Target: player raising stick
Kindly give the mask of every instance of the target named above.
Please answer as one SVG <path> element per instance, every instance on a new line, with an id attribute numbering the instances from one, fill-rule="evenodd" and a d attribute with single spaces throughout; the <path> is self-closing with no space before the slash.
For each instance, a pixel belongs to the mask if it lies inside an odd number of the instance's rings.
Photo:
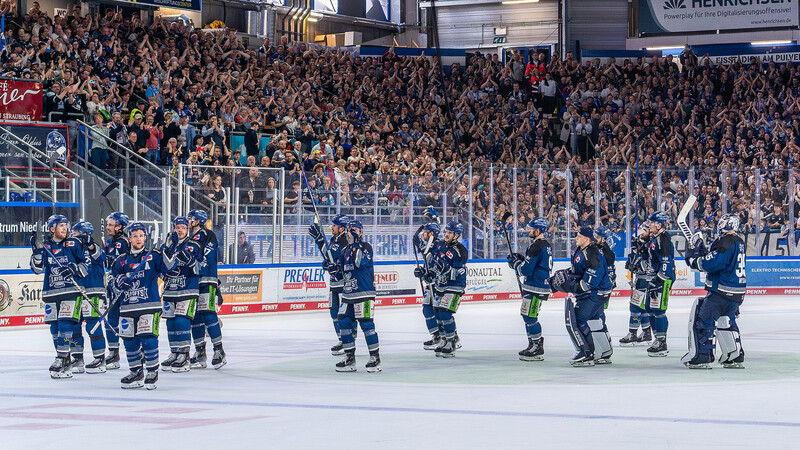
<path id="1" fill-rule="evenodd" d="M 130 247 L 129 242 L 126 236 L 126 229 L 130 220 L 128 216 L 120 212 L 114 212 L 105 219 L 105 230 L 109 238 L 105 240 L 104 245 L 106 268 L 110 271 L 111 265 L 118 256 L 128 253 Z M 109 304 L 110 309 L 107 314 L 106 335 L 109 353 L 106 359 L 106 366 L 108 370 L 117 369 L 120 367 L 118 327 L 119 321 L 119 310 L 120 306 L 118 302 L 114 303 Z M 116 296 L 113 290 L 113 284 L 111 280 L 107 280 L 107 295 L 108 299 L 112 299 Z"/>

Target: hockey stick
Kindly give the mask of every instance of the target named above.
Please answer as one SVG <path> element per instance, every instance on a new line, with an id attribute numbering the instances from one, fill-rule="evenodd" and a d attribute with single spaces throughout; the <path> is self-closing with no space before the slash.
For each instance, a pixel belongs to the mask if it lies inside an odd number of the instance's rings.
<path id="1" fill-rule="evenodd" d="M 635 220 L 634 236 L 638 236 L 639 216 L 639 206 L 638 202 L 639 198 L 639 186 L 640 182 L 639 163 L 640 144 L 643 139 L 653 132 L 654 128 L 650 127 L 642 131 L 642 134 L 633 142 L 636 146 L 636 156 L 635 195 L 635 216 L 634 220 Z"/>
<path id="2" fill-rule="evenodd" d="M 331 264 L 335 264 L 328 242 L 321 224 L 320 216 L 319 216 L 315 200 L 311 191 L 310 185 L 305 174 L 302 170 L 301 173 L 305 182 L 309 197 L 312 203 L 313 208 L 315 216 L 315 223 L 319 225 L 321 230 L 325 249 L 326 253 L 323 253 L 323 259 L 327 253 L 327 258 Z"/>
<path id="3" fill-rule="evenodd" d="M 507 211 L 498 222 L 498 226 L 502 227 L 503 232 L 508 246 L 509 256 L 513 255 L 511 243 L 506 223 L 508 219 L 512 217 L 512 213 Z M 516 269 L 514 271 L 516 280 L 521 294 L 522 296 L 522 284 L 519 277 L 519 274 Z"/>
<path id="4" fill-rule="evenodd" d="M 72 283 L 80 292 L 83 300 L 88 300 L 89 303 L 94 312 L 98 314 L 100 318 L 91 331 L 94 333 L 95 329 L 99 325 L 101 321 L 105 321 L 110 327 L 110 325 L 105 318 L 105 313 L 101 313 L 94 304 L 91 300 L 84 287 L 77 283 L 77 282 L 73 277 L 69 277 L 69 279 Z M 43 245 L 43 247 L 47 252 L 50 257 L 58 264 L 59 268 L 63 268 L 62 264 L 57 259 L 46 245 Z M 117 334 L 115 331 L 115 335 Z M 81 305 L 82 308 L 82 302 Z"/>
<path id="5" fill-rule="evenodd" d="M 693 233 L 687 222 L 687 218 L 696 203 L 697 198 L 693 195 L 691 195 L 687 198 L 686 202 L 680 211 L 677 219 L 677 223 L 681 232 L 686 239 L 688 247 L 694 248 L 697 244 L 698 240 L 702 239 L 702 235 L 699 233 Z"/>
<path id="6" fill-rule="evenodd" d="M 153 242 L 152 233 L 148 233 L 148 238 L 152 246 L 148 252 L 128 279 L 129 280 L 133 279 L 144 266 L 156 246 Z M 109 312 L 119 301 L 122 295 L 120 292 L 109 304 L 110 305 L 106 309 L 101 316 L 101 318 L 116 335 L 117 333 L 113 329 L 110 323 L 105 318 Z M 99 320 L 92 328 L 91 332 L 94 333 L 99 326 L 100 322 Z"/>
<path id="7" fill-rule="evenodd" d="M 108 185 L 101 193 L 101 197 L 105 202 L 101 201 L 100 207 L 101 235 L 105 229 L 105 220 L 106 220 L 103 209 L 103 208 L 107 202 L 113 209 L 113 207 L 107 197 L 111 192 L 119 186 L 119 180 L 116 179 Z"/>

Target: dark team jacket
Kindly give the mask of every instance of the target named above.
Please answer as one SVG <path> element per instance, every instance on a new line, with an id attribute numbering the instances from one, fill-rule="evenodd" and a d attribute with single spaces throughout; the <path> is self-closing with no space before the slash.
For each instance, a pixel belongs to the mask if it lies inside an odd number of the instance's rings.
<path id="1" fill-rule="evenodd" d="M 95 242 L 95 251 L 91 252 L 88 246 L 83 248 L 90 254 L 90 263 L 88 275 L 78 281 L 84 288 L 90 297 L 98 297 L 102 299 L 106 299 L 106 286 L 105 282 L 106 266 L 106 255 L 103 248 Z"/>
<path id="2" fill-rule="evenodd" d="M 131 252 L 118 256 L 112 264 L 111 273 L 114 280 L 117 284 L 124 279 L 128 279 L 137 269 L 147 256 L 147 260 L 142 267 L 131 280 L 131 289 L 119 290 L 120 313 L 152 313 L 160 311 L 162 307 L 159 293 L 158 278 L 163 276 L 170 269 L 165 265 L 162 252 L 156 248 L 149 253 L 145 248 L 135 253 Z"/>
<path id="3" fill-rule="evenodd" d="M 74 238 L 68 238 L 58 241 L 47 238 L 43 244 L 50 252 L 43 249 L 32 254 L 30 262 L 31 269 L 37 274 L 44 272 L 42 298 L 43 302 L 53 302 L 70 299 L 75 299 L 80 295 L 80 290 L 75 283 L 80 279 L 88 275 L 91 259 L 89 254 L 80 241 Z M 61 266 L 67 266 L 71 264 L 77 266 L 77 273 L 73 277 L 64 277 L 61 273 Z"/>
<path id="4" fill-rule="evenodd" d="M 718 293 L 724 297 L 740 303 L 743 301 L 746 289 L 746 257 L 745 244 L 739 236 L 725 234 L 711 244 L 711 251 L 696 261 L 697 269 L 707 273 L 705 287 L 706 291 Z"/>
<path id="5" fill-rule="evenodd" d="M 212 285 L 216 286 L 219 284 L 217 267 L 218 247 L 218 242 L 216 236 L 213 232 L 201 227 L 198 231 L 193 234 L 192 240 L 196 242 L 200 248 L 201 252 L 198 258 L 199 274 L 199 283 L 203 285 Z"/>
<path id="6" fill-rule="evenodd" d="M 104 251 L 106 258 L 106 264 L 108 269 L 110 269 L 113 263 L 120 255 L 128 253 L 130 249 L 130 245 L 128 239 L 121 233 L 111 238 L 106 239 L 104 242 Z"/>
<path id="7" fill-rule="evenodd" d="M 438 294 L 450 293 L 454 294 L 463 295 L 465 291 L 466 285 L 467 269 L 466 264 L 468 256 L 466 248 L 459 242 L 447 243 L 442 241 L 434 255 L 434 264 L 432 268 L 436 274 L 434 285 L 434 292 Z"/>
<path id="8" fill-rule="evenodd" d="M 598 298 L 602 296 L 601 292 L 610 292 L 611 285 L 606 262 L 604 257 L 595 244 L 591 244 L 582 249 L 578 248 L 574 250 L 572 257 L 572 272 L 578 280 L 578 292 L 576 294 L 576 299 L 593 298 Z"/>
<path id="9" fill-rule="evenodd" d="M 358 303 L 374 299 L 376 294 L 374 283 L 373 251 L 369 243 L 362 240 L 347 245 L 342 252 L 337 264 L 343 270 L 343 287 L 341 298 L 345 303 Z"/>
<path id="10" fill-rule="evenodd" d="M 541 238 L 535 240 L 527 249 L 524 262 L 517 267 L 517 272 L 525 278 L 522 285 L 523 294 L 534 295 L 540 298 L 549 296 L 550 292 L 550 286 L 547 280 L 550 276 L 553 264 L 552 249 L 551 244 L 545 239 Z"/>
<path id="11" fill-rule="evenodd" d="M 674 249 L 669 235 L 665 230 L 660 233 L 649 241 L 649 255 L 651 267 L 654 269 L 654 276 L 650 284 L 663 285 L 667 280 L 674 282 L 676 278 L 675 272 L 674 255 Z"/>
<path id="12" fill-rule="evenodd" d="M 607 243 L 603 242 L 602 244 L 597 244 L 599 250 L 602 254 L 606 262 L 607 266 L 607 270 L 612 290 L 616 285 L 615 260 L 615 254 Z M 606 294 L 600 294 L 602 295 L 608 295 L 612 294 L 610 289 Z"/>
<path id="13" fill-rule="evenodd" d="M 329 247 L 334 264 L 339 261 L 345 248 L 349 245 L 349 241 L 347 238 L 347 233 L 343 232 L 337 236 L 331 236 L 329 244 Z M 341 275 L 331 275 L 330 280 L 330 291 L 339 293 L 342 292 L 344 285 L 344 281 Z M 319 241 L 317 245 L 321 253 L 327 258 L 325 254 L 325 247 L 324 242 Z"/>
<path id="14" fill-rule="evenodd" d="M 198 259 L 201 258 L 201 249 L 198 243 L 192 239 L 186 238 L 178 243 L 173 253 L 173 249 L 164 249 L 162 252 L 164 263 L 167 270 L 164 280 L 164 288 L 163 297 L 164 301 L 179 302 L 199 297 L 199 277 Z M 180 261 L 177 256 L 182 253 L 188 258 L 188 262 Z"/>

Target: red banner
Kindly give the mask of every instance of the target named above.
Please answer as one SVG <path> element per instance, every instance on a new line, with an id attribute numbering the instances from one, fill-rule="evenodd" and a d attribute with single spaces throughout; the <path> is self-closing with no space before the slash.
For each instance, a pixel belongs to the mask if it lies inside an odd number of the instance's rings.
<path id="1" fill-rule="evenodd" d="M 42 120 L 43 105 L 43 88 L 42 83 L 22 81 L 0 80 L 0 120 L 29 121 L 38 121 Z"/>

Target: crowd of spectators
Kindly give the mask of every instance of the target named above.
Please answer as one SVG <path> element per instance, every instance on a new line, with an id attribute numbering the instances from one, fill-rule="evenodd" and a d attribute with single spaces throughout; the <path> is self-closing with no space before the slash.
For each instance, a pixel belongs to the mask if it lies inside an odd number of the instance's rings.
<path id="1" fill-rule="evenodd" d="M 688 194 L 698 195 L 694 227 L 708 232 L 723 210 L 738 212 L 747 231 L 787 232 L 789 210 L 800 211 L 799 193 L 790 191 L 788 171 L 800 158 L 800 73 L 792 62 L 780 65 L 755 61 L 718 64 L 687 49 L 680 56 L 580 61 L 571 53 L 535 54 L 527 61 L 515 53 L 503 63 L 497 55 L 468 54 L 465 63 L 442 68 L 435 56 L 400 57 L 390 47 L 381 58 L 359 57 L 348 51 L 289 41 L 285 35 L 276 44 L 266 38 L 259 48 L 246 48 L 232 29 L 202 30 L 187 22 L 155 19 L 151 25 L 113 10 L 82 17 L 77 6 L 65 16 L 50 18 L 35 2 L 16 27 L 7 23 L 2 58 L 3 75 L 46 80 L 46 113 L 54 120 L 68 121 L 80 114 L 95 123 L 94 133 L 107 136 L 131 155 L 162 166 L 173 174 L 186 169 L 185 179 L 205 198 L 221 205 L 226 201 L 226 187 L 240 187 L 240 201 L 249 215 L 268 214 L 281 181 L 287 213 L 310 200 L 300 173 L 306 171 L 316 199 L 322 207 L 368 208 L 378 198 L 389 223 L 402 223 L 413 207 L 446 207 L 481 230 L 491 225 L 490 210 L 498 216 L 516 200 L 520 226 L 542 210 L 554 233 L 564 233 L 568 195 L 572 229 L 598 221 L 618 231 L 625 228 L 626 168 L 635 223 L 657 208 L 665 210 L 674 218 Z M 94 145 L 90 157 L 95 166 L 114 171 L 121 159 Z M 230 148 L 233 132 L 244 133 L 242 147 Z M 538 167 L 544 167 L 540 198 Z M 759 186 L 761 206 L 753 202 Z M 473 167 L 473 178 L 467 177 L 467 164 Z M 465 214 L 471 202 L 473 217 Z"/>

